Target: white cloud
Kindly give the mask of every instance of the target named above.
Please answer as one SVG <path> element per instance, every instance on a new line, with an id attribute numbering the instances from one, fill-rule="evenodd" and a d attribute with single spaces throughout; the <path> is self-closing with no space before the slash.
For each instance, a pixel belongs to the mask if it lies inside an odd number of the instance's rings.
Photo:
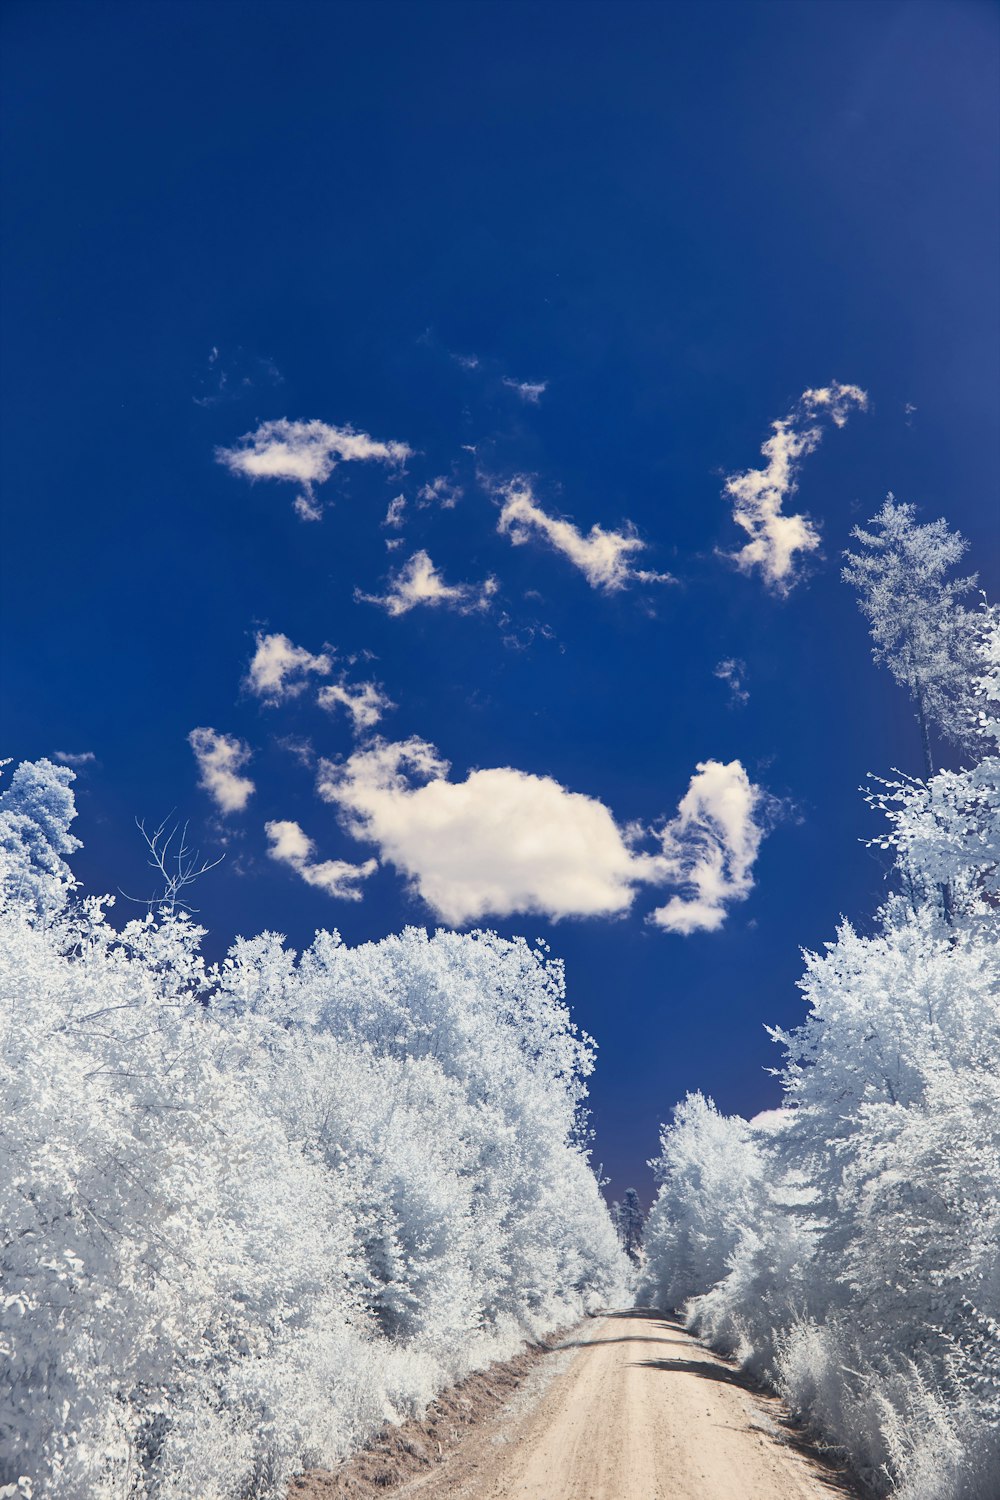
<path id="1" fill-rule="evenodd" d="M 422 506 L 437 504 L 443 509 L 453 509 L 463 496 L 463 489 L 445 476 L 441 475 L 422 486 L 418 492 L 418 503 Z"/>
<path id="2" fill-rule="evenodd" d="M 190 732 L 188 739 L 195 756 L 199 771 L 199 785 L 209 793 L 222 812 L 234 812 L 243 810 L 255 789 L 253 781 L 238 773 L 251 757 L 249 746 L 238 738 L 219 733 L 209 727 L 197 727 Z"/>
<path id="3" fill-rule="evenodd" d="M 457 926 L 491 915 L 536 912 L 554 917 L 611 914 L 626 911 L 632 902 L 637 863 L 608 809 L 596 799 L 567 791 L 557 781 L 506 768 L 473 771 L 462 784 L 447 781 L 449 766 L 426 741 L 415 738 L 391 745 L 381 741 L 356 752 L 340 766 L 321 761 L 319 795 L 340 808 L 354 837 L 376 843 L 382 857 L 406 875 L 419 895 L 446 921 Z"/>
<path id="4" fill-rule="evenodd" d="M 256 650 L 248 670 L 246 686 L 267 704 L 273 706 L 288 698 L 299 695 L 305 687 L 308 674 L 328 675 L 332 669 L 332 661 L 326 653 L 315 655 L 304 648 L 293 644 L 287 636 L 281 633 L 267 634 L 258 632 L 256 636 Z"/>
<path id="5" fill-rule="evenodd" d="M 833 381 L 829 386 L 806 390 L 801 397 L 801 404 L 809 414 L 824 413 L 828 414 L 839 429 L 845 426 L 852 407 L 856 406 L 863 411 L 867 408 L 868 394 L 857 385 L 846 385 Z"/>
<path id="6" fill-rule="evenodd" d="M 317 758 L 311 743 L 308 739 L 289 735 L 284 736 L 276 736 L 276 742 L 280 747 L 297 760 L 299 764 L 310 770 L 316 763 Z"/>
<path id="7" fill-rule="evenodd" d="M 309 884 L 323 890 L 332 897 L 356 901 L 362 899 L 359 883 L 370 876 L 379 867 L 376 859 L 370 859 L 359 865 L 339 860 L 316 861 L 314 857 L 315 845 L 295 820 L 268 821 L 264 827 L 270 843 L 269 856 L 276 861 L 287 864 Z"/>
<path id="8" fill-rule="evenodd" d="M 815 525 L 803 514 L 783 514 L 783 504 L 798 488 L 797 478 L 800 461 L 817 447 L 822 437 L 822 427 L 811 419 L 828 415 L 838 428 L 845 426 L 851 407 L 867 408 L 868 395 L 857 386 L 832 382 L 829 386 L 805 391 L 791 414 L 772 424 L 773 435 L 760 448 L 768 463 L 762 468 L 728 476 L 723 491 L 733 502 L 733 519 L 751 538 L 739 552 L 730 555 L 742 572 L 748 573 L 759 567 L 767 586 L 778 594 L 787 594 L 798 578 L 797 556 L 817 551 L 821 539 Z"/>
<path id="9" fill-rule="evenodd" d="M 598 524 L 593 525 L 586 537 L 572 522 L 551 517 L 537 505 L 530 482 L 521 476 L 499 489 L 504 499 L 497 530 L 508 536 L 514 545 L 524 545 L 535 535 L 540 536 L 569 559 L 584 575 L 591 586 L 609 592 L 620 590 L 630 582 L 670 582 L 670 575 L 637 569 L 630 562 L 632 555 L 645 550 L 647 544 L 640 539 L 629 522 L 625 532 L 606 531 Z"/>
<path id="10" fill-rule="evenodd" d="M 418 550 L 390 579 L 390 586 L 385 596 L 373 595 L 355 589 L 355 600 L 378 604 L 391 616 L 398 617 L 420 605 L 443 606 L 467 613 L 485 609 L 497 588 L 496 580 L 490 576 L 480 584 L 447 584 L 425 550 Z"/>
<path id="11" fill-rule="evenodd" d="M 537 405 L 547 388 L 548 381 L 532 382 L 521 382 L 504 376 L 502 384 L 513 390 L 527 403 Z"/>
<path id="12" fill-rule="evenodd" d="M 332 712 L 339 706 L 343 706 L 351 716 L 354 731 L 358 733 L 371 728 L 380 721 L 383 714 L 396 706 L 388 696 L 372 681 L 351 685 L 342 678 L 338 683 L 327 685 L 320 689 L 317 700 L 320 706 Z"/>
<path id="13" fill-rule="evenodd" d="M 320 761 L 318 794 L 339 808 L 346 828 L 356 838 L 376 845 L 382 860 L 395 866 L 439 917 L 454 926 L 515 913 L 540 913 L 552 918 L 619 915 L 631 909 L 639 886 L 673 884 L 684 891 L 651 915 L 657 926 L 678 933 L 717 929 L 725 919 L 727 903 L 744 898 L 752 887 L 751 870 L 765 828 L 754 816 L 768 800 L 738 763 L 701 762 L 674 819 L 659 830 L 660 853 L 642 853 L 635 846 L 647 834 L 641 826 L 623 829 L 600 800 L 568 790 L 553 779 L 506 767 L 473 770 L 462 783 L 448 780 L 450 768 L 431 744 L 416 737 L 395 744 L 377 740 L 339 763 Z"/>
<path id="14" fill-rule="evenodd" d="M 261 385 L 276 386 L 284 383 L 284 378 L 272 359 L 249 353 L 241 347 L 229 350 L 223 355 L 218 346 L 212 346 L 207 361 L 207 371 L 199 382 L 201 393 L 192 397 L 195 404 L 205 408 L 239 400 Z"/>
<path id="15" fill-rule="evenodd" d="M 314 486 L 327 480 L 339 461 L 376 461 L 390 465 L 400 465 L 412 456 L 412 449 L 405 443 L 395 441 L 381 442 L 348 426 L 336 427 L 318 420 L 300 421 L 278 419 L 262 423 L 254 432 L 243 435 L 234 448 L 216 448 L 216 459 L 233 473 L 252 480 L 267 478 L 299 484 L 301 490 L 295 501 L 296 512 L 305 520 L 318 520 L 323 510 L 315 497 Z"/>
<path id="16" fill-rule="evenodd" d="M 715 931 L 724 923 L 729 902 L 745 899 L 753 885 L 751 872 L 766 828 L 757 816 L 768 799 L 759 787 L 753 785 L 739 760 L 726 763 L 710 760 L 699 763 L 676 815 L 660 832 L 663 850 L 661 869 L 664 877 L 683 887 L 686 894 L 673 896 L 668 903 L 652 912 L 650 920 L 661 928 L 685 935 L 698 930 Z"/>
<path id="17" fill-rule="evenodd" d="M 398 494 L 389 503 L 385 518 L 381 524 L 383 528 L 400 528 L 403 524 L 403 519 L 406 506 L 406 497 L 402 494 Z"/>
<path id="18" fill-rule="evenodd" d="M 743 704 L 749 701 L 749 693 L 745 686 L 746 665 L 741 659 L 730 658 L 719 661 L 713 670 L 713 675 L 728 684 L 730 691 L 730 705 Z"/>
<path id="19" fill-rule="evenodd" d="M 87 751 L 75 753 L 56 750 L 54 754 L 54 759 L 64 765 L 72 767 L 80 767 L 96 762 L 96 754 L 91 751 Z"/>

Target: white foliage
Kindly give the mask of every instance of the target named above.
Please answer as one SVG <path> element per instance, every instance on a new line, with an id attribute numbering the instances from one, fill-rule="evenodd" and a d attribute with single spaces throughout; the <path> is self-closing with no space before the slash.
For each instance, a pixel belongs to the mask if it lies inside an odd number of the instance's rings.
<path id="1" fill-rule="evenodd" d="M 655 1164 L 662 1183 L 647 1229 L 646 1300 L 685 1307 L 690 1326 L 776 1386 L 814 1431 L 843 1450 L 874 1489 L 910 1500 L 993 1500 L 1000 1491 L 1000 819 L 1000 758 L 983 753 L 996 733 L 997 617 L 992 607 L 969 615 L 958 602 L 968 583 L 945 578 L 965 545 L 940 522 L 917 528 L 909 508 L 888 502 L 847 571 L 871 619 L 877 654 L 912 691 L 928 724 L 982 756 L 970 769 L 881 783 L 868 800 L 888 817 L 890 830 L 875 841 L 895 855 L 898 889 L 884 905 L 869 936 L 846 922 L 822 954 L 805 954 L 806 1022 L 792 1032 L 771 1032 L 785 1050 L 783 1110 L 753 1123 L 724 1119 L 697 1094 L 679 1107 Z"/>
<path id="2" fill-rule="evenodd" d="M 325 933 L 299 958 L 273 934 L 238 942 L 220 969 L 207 969 L 198 950 L 202 934 L 180 910 L 142 918 L 115 932 L 97 901 L 67 902 L 72 802 L 67 771 L 43 762 L 20 769 L 0 805 L 0 996 L 0 1485 L 66 1500 L 223 1500 L 278 1496 L 297 1467 L 334 1464 L 385 1422 L 419 1411 L 442 1385 L 622 1292 L 627 1270 L 581 1142 L 581 1105 L 594 1047 L 570 1025 L 559 966 L 525 943 L 415 931 L 352 951 Z"/>
<path id="3" fill-rule="evenodd" d="M 68 830 L 76 811 L 71 786 L 75 773 L 44 759 L 19 766 L 13 774 L 10 786 L 0 794 L 0 888 L 8 899 L 20 901 L 42 913 L 60 909 L 75 881 L 65 859 L 82 845 Z"/>
<path id="4" fill-rule="evenodd" d="M 721 1118 L 698 1095 L 688 1099 L 665 1134 L 657 1166 L 664 1181 L 647 1230 L 646 1299 L 666 1306 L 685 1303 L 690 1326 L 780 1388 L 792 1406 L 822 1437 L 842 1447 L 870 1483 L 913 1500 L 990 1500 L 1000 1483 L 1000 1152 L 1000 948 L 996 925 L 957 916 L 948 930 L 936 905 L 893 899 L 882 912 L 880 930 L 865 938 L 847 924 L 823 955 L 808 955 L 803 988 L 810 1009 L 806 1023 L 793 1033 L 773 1033 L 786 1049 L 786 1108 L 775 1130 Z"/>
<path id="5" fill-rule="evenodd" d="M 932 771 L 928 724 L 932 720 L 942 735 L 961 747 L 977 749 L 978 717 L 973 701 L 977 683 L 977 661 L 981 659 L 984 623 L 961 603 L 976 582 L 974 576 L 950 578 L 948 573 L 962 559 L 968 544 L 960 534 L 951 532 L 943 519 L 917 525 L 914 506 L 896 503 L 891 493 L 866 530 L 856 527 L 853 534 L 863 550 L 847 554 L 843 576 L 858 591 L 860 608 L 870 623 L 875 661 L 884 663 L 915 701 L 924 740 L 927 775 Z"/>

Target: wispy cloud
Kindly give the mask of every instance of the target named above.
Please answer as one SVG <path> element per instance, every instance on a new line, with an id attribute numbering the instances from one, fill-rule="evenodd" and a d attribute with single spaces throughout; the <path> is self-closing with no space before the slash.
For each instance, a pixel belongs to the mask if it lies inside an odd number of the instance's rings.
<path id="1" fill-rule="evenodd" d="M 295 501 L 295 510 L 303 520 L 319 520 L 323 507 L 316 499 L 315 486 L 327 480 L 340 461 L 374 461 L 393 466 L 402 465 L 413 453 L 408 445 L 397 441 L 381 442 L 349 426 L 337 427 L 318 420 L 298 421 L 280 419 L 262 423 L 254 432 L 244 434 L 233 448 L 217 448 L 216 459 L 233 473 L 251 480 L 270 479 L 298 484 L 301 490 Z"/>
<path id="2" fill-rule="evenodd" d="M 728 684 L 730 691 L 730 706 L 743 705 L 749 701 L 749 693 L 745 686 L 746 665 L 742 660 L 734 658 L 720 660 L 713 670 L 713 675 Z"/>
<path id="3" fill-rule="evenodd" d="M 374 727 L 386 712 L 392 710 L 397 705 L 373 682 L 350 684 L 343 676 L 339 682 L 321 687 L 317 700 L 322 708 L 334 712 L 339 707 L 343 707 L 350 715 L 354 732 L 360 733 Z"/>
<path id="4" fill-rule="evenodd" d="M 817 447 L 823 435 L 821 419 L 826 416 L 839 428 L 845 425 L 852 408 L 866 409 L 868 395 L 857 386 L 833 382 L 829 386 L 806 390 L 790 414 L 772 424 L 773 435 L 760 448 L 767 462 L 765 467 L 727 476 L 723 493 L 733 501 L 733 519 L 751 538 L 741 550 L 729 556 L 745 574 L 759 568 L 766 585 L 777 594 L 786 595 L 799 578 L 799 557 L 816 551 L 820 544 L 819 532 L 806 515 L 783 513 L 784 502 L 797 491 L 800 461 Z"/>
<path id="5" fill-rule="evenodd" d="M 75 752 L 68 752 L 57 750 L 54 754 L 54 759 L 64 765 L 76 768 L 95 763 L 97 758 L 95 753 L 91 751 Z"/>
<path id="6" fill-rule="evenodd" d="M 258 632 L 256 636 L 256 649 L 245 680 L 247 688 L 266 704 L 274 706 L 291 697 L 298 696 L 306 687 L 309 674 L 328 675 L 332 669 L 331 657 L 325 653 L 314 655 L 304 648 L 293 644 L 287 635 L 280 633 L 267 634 Z"/>
<path id="7" fill-rule="evenodd" d="M 685 890 L 652 913 L 650 921 L 666 930 L 684 935 L 697 931 L 715 931 L 724 923 L 729 904 L 746 898 L 753 886 L 752 869 L 766 828 L 760 814 L 772 800 L 752 783 L 739 760 L 726 763 L 710 760 L 698 764 L 676 816 L 660 830 L 663 875 Z"/>
<path id="8" fill-rule="evenodd" d="M 502 382 L 504 386 L 515 391 L 522 400 L 530 404 L 538 405 L 547 388 L 548 381 L 530 382 L 519 381 L 505 376 Z"/>
<path id="9" fill-rule="evenodd" d="M 628 912 L 642 886 L 676 885 L 682 891 L 650 918 L 663 929 L 682 934 L 721 927 L 729 902 L 744 898 L 752 887 L 751 870 L 764 829 L 755 815 L 767 796 L 751 785 L 740 763 L 703 762 L 698 768 L 675 818 L 654 833 L 641 826 L 622 828 L 601 800 L 565 788 L 555 779 L 505 767 L 472 770 L 463 782 L 451 781 L 449 765 L 428 742 L 415 737 L 395 744 L 376 739 L 340 763 L 319 762 L 319 796 L 339 809 L 344 826 L 355 838 L 376 845 L 381 859 L 401 871 L 416 894 L 444 921 L 460 926 L 490 916 L 537 913 L 553 918 L 613 916 Z M 658 851 L 642 853 L 638 843 L 656 836 Z"/>
<path id="10" fill-rule="evenodd" d="M 839 429 L 844 427 L 853 408 L 857 407 L 863 410 L 867 408 L 868 394 L 857 385 L 841 384 L 835 381 L 825 387 L 807 389 L 800 398 L 802 406 L 808 415 L 827 414 Z"/>
<path id="11" fill-rule="evenodd" d="M 188 741 L 194 753 L 199 772 L 199 784 L 212 798 L 221 811 L 226 813 L 242 811 L 255 790 L 253 781 L 239 773 L 252 757 L 248 744 L 235 737 L 222 734 L 209 727 L 197 727 L 188 734 Z"/>
<path id="12" fill-rule="evenodd" d="M 385 517 L 381 524 L 383 528 L 400 528 L 404 523 L 404 516 L 407 504 L 405 496 L 401 493 L 390 500 Z"/>
<path id="13" fill-rule="evenodd" d="M 374 873 L 379 866 L 375 858 L 358 865 L 339 860 L 317 861 L 314 857 L 316 847 L 297 822 L 290 820 L 279 820 L 266 822 L 265 829 L 270 845 L 268 856 L 278 862 L 289 865 L 307 884 L 323 890 L 333 898 L 355 901 L 363 899 L 360 883 Z"/>
<path id="14" fill-rule="evenodd" d="M 453 509 L 464 495 L 461 487 L 444 475 L 440 475 L 422 486 L 418 492 L 418 503 L 422 506 L 436 504 L 443 509 Z"/>
<path id="15" fill-rule="evenodd" d="M 206 372 L 199 381 L 201 393 L 192 397 L 195 404 L 204 407 L 212 407 L 246 397 L 255 389 L 265 386 L 273 387 L 283 384 L 284 378 L 272 359 L 249 353 L 240 347 L 227 352 L 214 345 L 208 356 Z"/>
<path id="16" fill-rule="evenodd" d="M 490 576 L 480 584 L 447 584 L 426 551 L 419 549 L 391 578 L 385 595 L 367 594 L 356 588 L 354 599 L 379 605 L 391 616 L 398 617 L 421 605 L 451 608 L 463 614 L 486 609 L 497 588 L 496 580 Z"/>
<path id="17" fill-rule="evenodd" d="M 636 568 L 631 559 L 647 547 L 629 522 L 625 531 L 607 531 L 596 523 L 585 536 L 571 521 L 550 516 L 536 502 L 530 481 L 520 476 L 498 489 L 503 501 L 497 529 L 509 537 L 513 545 L 523 545 L 535 538 L 541 538 L 562 554 L 582 572 L 590 585 L 606 592 L 616 592 L 630 583 L 672 582 L 670 575 Z"/>

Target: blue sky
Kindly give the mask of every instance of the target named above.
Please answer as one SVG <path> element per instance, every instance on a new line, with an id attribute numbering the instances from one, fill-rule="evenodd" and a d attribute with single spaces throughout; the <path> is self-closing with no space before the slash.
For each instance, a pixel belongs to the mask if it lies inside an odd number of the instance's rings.
<path id="1" fill-rule="evenodd" d="M 356 942 L 494 901 L 481 924 L 545 939 L 566 960 L 573 1011 L 602 1048 L 592 1092 L 596 1145 L 617 1194 L 646 1177 L 659 1122 L 686 1088 L 703 1086 L 724 1109 L 754 1113 L 777 1098 L 764 1022 L 796 1023 L 799 950 L 830 938 L 841 913 L 863 921 L 884 889 L 882 862 L 860 842 L 877 829 L 857 790 L 867 770 L 920 769 L 916 729 L 904 699 L 870 661 L 864 625 L 838 572 L 838 555 L 889 490 L 963 530 L 986 587 L 997 589 L 998 313 L 997 7 L 985 4 L 184 4 L 8 4 L 4 18 L 3 717 L 7 755 L 93 755 L 80 769 L 80 872 L 90 889 L 149 889 L 133 818 L 188 817 L 202 850 L 227 854 L 196 896 L 216 954 L 237 934 L 275 927 L 300 946 L 322 925 Z M 805 441 L 782 512 L 809 517 L 820 540 L 782 578 L 731 559 L 750 538 L 735 525 L 727 478 L 767 467 L 760 447 L 785 418 L 784 440 Z M 226 813 L 203 787 L 188 735 L 201 726 L 247 749 L 252 795 Z M 680 876 L 706 851 L 717 867 L 707 931 L 649 918 L 693 893 Z M 259 634 L 273 670 L 280 636 L 310 655 L 269 705 L 246 681 Z M 368 682 L 396 706 L 356 734 L 342 696 L 324 709 L 317 693 Z M 407 602 L 424 553 L 453 594 L 395 613 L 359 595 Z M 677 812 L 699 765 L 738 763 L 695 804 Z M 246 478 L 250 448 L 262 467 L 326 479 Z M 341 457 L 347 429 L 368 436 L 368 457 Z M 835 381 L 866 393 L 837 407 Z M 717 670 L 741 662 L 736 692 Z M 728 834 L 704 818 L 726 805 Z M 402 525 L 382 524 L 400 494 Z"/>

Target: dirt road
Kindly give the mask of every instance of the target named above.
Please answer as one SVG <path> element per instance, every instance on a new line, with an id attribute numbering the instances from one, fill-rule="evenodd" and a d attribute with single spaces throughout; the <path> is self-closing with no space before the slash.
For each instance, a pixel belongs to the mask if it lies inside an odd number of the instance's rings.
<path id="1" fill-rule="evenodd" d="M 787 1438 L 778 1401 L 751 1392 L 732 1367 L 703 1349 L 672 1318 L 635 1310 L 588 1322 L 541 1365 L 538 1376 L 506 1410 L 478 1426 L 443 1463 L 395 1490 L 403 1500 L 501 1500 L 819 1500 L 852 1494 L 834 1474 Z"/>

